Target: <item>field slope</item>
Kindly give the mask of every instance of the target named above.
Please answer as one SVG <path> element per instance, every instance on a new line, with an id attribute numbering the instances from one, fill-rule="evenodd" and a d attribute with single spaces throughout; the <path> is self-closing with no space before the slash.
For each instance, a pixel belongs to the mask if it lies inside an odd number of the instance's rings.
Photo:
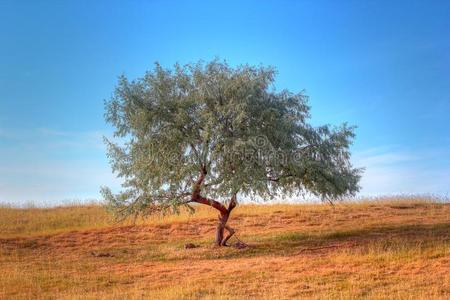
<path id="1" fill-rule="evenodd" d="M 247 298 L 263 299 L 320 298 L 351 298 L 450 299 L 450 205 L 419 200 L 391 200 L 354 204 L 344 203 L 332 207 L 328 205 L 244 205 L 237 207 L 230 220 L 230 225 L 237 229 L 237 236 L 251 246 L 245 249 L 212 247 L 217 213 L 202 206 L 195 215 L 184 214 L 162 218 L 154 218 L 132 224 L 115 224 L 100 206 L 75 206 L 46 209 L 31 208 L 27 209 L 0 208 L 0 298 L 19 298 L 122 299 L 126 298 L 177 299 L 224 299 Z M 194 243 L 198 248 L 184 249 L 185 243 Z"/>

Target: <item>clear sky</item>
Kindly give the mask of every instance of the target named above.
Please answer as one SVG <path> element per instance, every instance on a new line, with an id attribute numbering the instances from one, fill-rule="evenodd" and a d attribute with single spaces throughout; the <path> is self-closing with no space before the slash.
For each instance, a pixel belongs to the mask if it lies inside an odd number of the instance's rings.
<path id="1" fill-rule="evenodd" d="M 276 86 L 298 92 L 304 89 L 310 97 L 314 124 L 347 122 L 358 126 L 357 137 L 353 149 L 355 165 L 366 167 L 361 195 L 428 193 L 448 195 L 450 186 L 450 1 L 316 1 L 223 1 L 213 4 L 209 1 L 39 1 L 0 0 L 0 202 L 19 204 L 30 202 L 52 204 L 74 199 L 81 200 L 98 198 L 100 185 L 118 187 L 119 181 L 111 174 L 101 137 L 112 133 L 103 118 L 103 100 L 109 98 L 120 74 L 133 78 L 139 77 L 157 61 L 168 67 L 177 62 L 184 63 L 221 57 L 234 65 L 243 63 L 273 65 L 279 70 Z"/>

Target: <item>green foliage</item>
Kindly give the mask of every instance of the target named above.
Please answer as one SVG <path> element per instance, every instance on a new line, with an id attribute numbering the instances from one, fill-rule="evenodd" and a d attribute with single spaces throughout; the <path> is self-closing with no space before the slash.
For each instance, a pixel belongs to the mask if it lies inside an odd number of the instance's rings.
<path id="1" fill-rule="evenodd" d="M 112 208 L 123 213 L 145 214 L 177 207 L 190 201 L 193 187 L 202 169 L 208 172 L 200 188 L 203 195 L 222 200 L 237 192 L 241 195 L 266 199 L 282 194 L 287 195 L 310 192 L 325 199 L 333 199 L 354 194 L 359 189 L 358 185 L 360 170 L 351 167 L 349 147 L 354 136 L 353 129 L 345 124 L 337 128 L 326 126 L 315 128 L 308 124 L 309 112 L 307 97 L 302 93 L 295 94 L 286 90 L 276 91 L 273 86 L 275 73 L 274 68 L 256 67 L 246 65 L 233 68 L 226 63 L 215 60 L 206 64 L 175 65 L 173 70 L 164 69 L 158 64 L 142 78 L 133 81 L 121 76 L 113 98 L 106 102 L 106 120 L 116 128 L 115 137 L 120 143 L 105 139 L 109 149 L 108 154 L 114 171 L 124 179 L 124 191 L 115 196 L 108 188 L 102 188 L 102 193 Z"/>

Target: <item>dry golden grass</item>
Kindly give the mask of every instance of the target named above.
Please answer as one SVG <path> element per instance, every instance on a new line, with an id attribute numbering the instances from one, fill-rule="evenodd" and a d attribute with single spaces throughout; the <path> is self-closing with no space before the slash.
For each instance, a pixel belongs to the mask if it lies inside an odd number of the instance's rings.
<path id="1" fill-rule="evenodd" d="M 135 224 L 114 224 L 109 215 L 99 206 L 74 206 L 49 209 L 22 209 L 0 208 L 0 298 L 135 299 L 227 299 L 246 298 L 267 299 L 318 298 L 322 299 L 351 298 L 450 299 L 450 205 L 419 199 L 389 200 L 339 204 L 334 207 L 326 205 L 244 205 L 235 209 L 229 223 L 238 230 L 238 236 L 252 246 L 246 249 L 216 248 L 211 245 L 215 229 L 216 213 L 207 207 L 200 207 L 195 215 L 184 214 L 163 218 L 155 217 Z M 184 243 L 193 242 L 201 247 L 184 250 Z"/>

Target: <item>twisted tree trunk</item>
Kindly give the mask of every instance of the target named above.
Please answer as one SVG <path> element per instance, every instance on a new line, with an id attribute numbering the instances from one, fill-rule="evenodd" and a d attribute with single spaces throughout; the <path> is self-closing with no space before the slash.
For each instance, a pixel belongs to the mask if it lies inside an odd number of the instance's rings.
<path id="1" fill-rule="evenodd" d="M 193 188 L 191 200 L 193 202 L 199 203 L 211 206 L 219 211 L 218 223 L 217 226 L 215 244 L 218 246 L 227 246 L 226 243 L 231 237 L 235 232 L 231 227 L 227 226 L 227 222 L 229 218 L 231 212 L 237 204 L 236 199 L 236 193 L 234 193 L 230 200 L 228 207 L 226 207 L 221 203 L 215 200 L 206 198 L 200 195 L 201 189 L 201 185 L 207 173 L 206 169 L 202 167 L 201 173 L 198 179 Z M 224 236 L 225 229 L 228 231 L 228 235 L 225 238 Z"/>
<path id="2" fill-rule="evenodd" d="M 235 232 L 233 228 L 229 227 L 227 224 L 231 211 L 233 210 L 237 203 L 236 202 L 236 194 L 233 194 L 232 198 L 231 199 L 226 213 L 222 214 L 222 212 L 219 216 L 219 221 L 217 226 L 216 237 L 216 245 L 221 246 L 227 246 L 226 242 L 232 237 Z M 228 236 L 224 237 L 224 234 L 225 228 L 228 232 Z"/>
<path id="3" fill-rule="evenodd" d="M 220 214 L 219 216 L 219 220 L 217 226 L 215 244 L 218 246 L 222 246 L 222 243 L 224 239 L 224 233 L 225 227 L 229 217 L 229 213 L 224 213 L 226 214 Z"/>

